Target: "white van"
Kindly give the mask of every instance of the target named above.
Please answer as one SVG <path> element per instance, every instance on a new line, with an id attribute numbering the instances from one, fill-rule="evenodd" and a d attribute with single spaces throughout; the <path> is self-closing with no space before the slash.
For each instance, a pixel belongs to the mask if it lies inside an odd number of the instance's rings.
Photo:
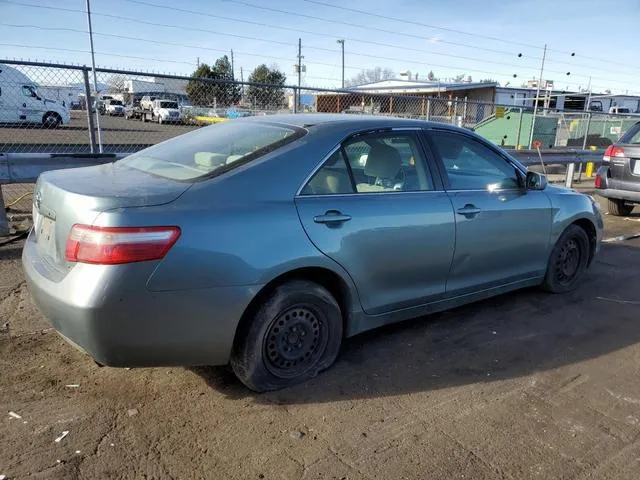
<path id="1" fill-rule="evenodd" d="M 46 127 L 55 127 L 62 124 L 69 124 L 70 116 L 68 108 L 59 102 L 43 98 L 38 92 L 38 87 L 31 79 L 17 69 L 0 63 L 0 123 L 31 123 L 40 124 Z"/>

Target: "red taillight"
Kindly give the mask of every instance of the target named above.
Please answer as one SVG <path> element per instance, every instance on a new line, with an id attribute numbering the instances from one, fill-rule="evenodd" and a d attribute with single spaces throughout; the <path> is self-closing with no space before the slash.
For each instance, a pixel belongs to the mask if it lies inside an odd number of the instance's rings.
<path id="1" fill-rule="evenodd" d="M 596 175 L 595 180 L 595 188 L 599 189 L 602 188 L 602 179 L 600 175 Z"/>
<path id="2" fill-rule="evenodd" d="M 620 147 L 616 147 L 615 145 L 610 145 L 605 151 L 603 158 L 604 161 L 610 161 L 612 156 L 613 157 L 624 157 L 624 149 Z"/>
<path id="3" fill-rule="evenodd" d="M 100 227 L 76 224 L 72 228 L 66 245 L 65 254 L 66 261 L 96 264 L 120 264 L 162 259 L 175 243 L 180 235 L 180 229 L 174 226 L 164 227 Z"/>

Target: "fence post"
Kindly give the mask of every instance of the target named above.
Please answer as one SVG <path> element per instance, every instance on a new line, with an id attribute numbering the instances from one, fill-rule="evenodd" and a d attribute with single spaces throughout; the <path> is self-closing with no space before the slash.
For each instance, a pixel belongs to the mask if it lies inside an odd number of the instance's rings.
<path id="1" fill-rule="evenodd" d="M 523 117 L 523 109 L 524 108 L 520 107 L 519 112 L 519 123 L 517 133 L 516 145 L 515 146 L 516 150 L 519 150 L 520 145 L 521 145 L 520 141 L 522 125 Z"/>
<path id="2" fill-rule="evenodd" d="M 575 163 L 569 163 L 567 167 L 565 182 L 565 186 L 570 189 L 572 186 L 573 179 L 575 167 Z"/>
<path id="3" fill-rule="evenodd" d="M 83 74 L 84 86 L 85 90 L 86 104 L 87 117 L 89 132 L 89 139 L 90 143 L 91 153 L 96 153 L 96 139 L 95 134 L 94 119 L 92 114 L 91 93 L 90 85 L 89 80 L 88 70 L 86 67 L 82 69 Z"/>
<path id="4" fill-rule="evenodd" d="M 389 114 L 391 114 L 393 109 L 393 96 L 390 96 L 389 103 Z"/>
<path id="5" fill-rule="evenodd" d="M 296 88 L 294 86 L 293 91 L 293 113 L 297 113 L 298 111 L 298 92 Z"/>
<path id="6" fill-rule="evenodd" d="M 582 149 L 585 150 L 586 150 L 588 134 L 589 134 L 590 126 L 592 116 L 592 112 L 588 112 L 588 115 L 586 129 L 585 133 L 584 138 Z"/>
<path id="7" fill-rule="evenodd" d="M 6 214 L 6 210 L 2 190 L 0 185 L 0 237 L 9 235 L 9 228 L 8 219 Z"/>
<path id="8" fill-rule="evenodd" d="M 463 107 L 463 122 L 462 120 L 463 126 L 466 124 L 467 120 L 467 113 L 468 97 L 465 97 Z"/>
<path id="9" fill-rule="evenodd" d="M 421 100 L 421 116 L 424 116 L 425 114 L 425 100 L 424 95 Z"/>

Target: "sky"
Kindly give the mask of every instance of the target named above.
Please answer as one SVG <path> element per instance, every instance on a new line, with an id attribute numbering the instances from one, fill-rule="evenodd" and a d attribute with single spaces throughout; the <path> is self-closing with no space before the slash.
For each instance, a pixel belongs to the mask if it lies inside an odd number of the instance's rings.
<path id="1" fill-rule="evenodd" d="M 306 72 L 302 78 L 302 85 L 332 88 L 341 85 L 341 51 L 337 39 L 345 39 L 345 76 L 347 80 L 362 70 L 377 67 L 390 68 L 399 79 L 402 71 L 411 71 L 412 78 L 425 79 L 430 71 L 443 80 L 463 74 L 471 76 L 473 80 L 494 79 L 503 85 L 516 86 L 539 76 L 544 46 L 548 45 L 543 78 L 553 80 L 556 88 L 575 90 L 588 88 L 590 75 L 592 91 L 640 94 L 640 41 L 637 37 L 640 14 L 640 0 L 436 0 L 182 0 L 91 0 L 96 66 L 189 75 L 195 70 L 198 61 L 211 64 L 219 57 L 233 50 L 235 75 L 239 80 L 241 68 L 244 80 L 258 64 L 277 65 L 287 76 L 287 84 L 297 84 L 294 68 L 300 37 Z M 89 37 L 87 30 L 86 0 L 0 0 L 0 59 L 20 59 L 91 65 Z"/>

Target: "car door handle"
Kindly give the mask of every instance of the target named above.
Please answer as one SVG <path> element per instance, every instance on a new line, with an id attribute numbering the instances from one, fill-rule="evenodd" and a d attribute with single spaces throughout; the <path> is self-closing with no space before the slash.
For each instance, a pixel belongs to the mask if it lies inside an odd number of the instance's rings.
<path id="1" fill-rule="evenodd" d="M 481 209 L 476 207 L 472 204 L 468 204 L 463 207 L 458 209 L 457 212 L 459 214 L 467 217 L 471 217 L 476 215 L 481 212 Z"/>
<path id="2" fill-rule="evenodd" d="M 323 215 L 314 216 L 314 223 L 331 224 L 342 223 L 350 220 L 351 216 L 342 213 L 336 210 L 329 210 Z"/>

